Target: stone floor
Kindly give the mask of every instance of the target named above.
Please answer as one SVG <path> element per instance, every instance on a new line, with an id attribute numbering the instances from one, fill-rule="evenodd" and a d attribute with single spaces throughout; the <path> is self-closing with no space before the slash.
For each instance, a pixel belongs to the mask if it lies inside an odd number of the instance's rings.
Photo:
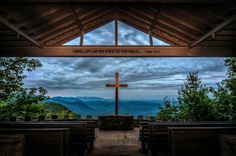
<path id="1" fill-rule="evenodd" d="M 141 153 L 140 148 L 141 147 L 139 139 L 139 128 L 134 128 L 134 130 L 128 131 L 101 131 L 97 129 L 96 130 L 96 138 L 93 151 L 88 155 L 91 156 L 145 156 L 145 154 Z"/>

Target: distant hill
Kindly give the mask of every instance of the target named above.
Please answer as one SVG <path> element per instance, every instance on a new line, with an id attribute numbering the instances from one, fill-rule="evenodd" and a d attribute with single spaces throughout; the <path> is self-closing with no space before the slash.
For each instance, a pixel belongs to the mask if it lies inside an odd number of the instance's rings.
<path id="1" fill-rule="evenodd" d="M 98 97 L 53 97 L 49 99 L 44 102 L 51 102 L 60 104 L 66 107 L 71 110 L 77 114 L 86 115 L 91 115 L 95 116 L 102 115 L 113 115 L 114 113 L 115 105 L 115 101 L 110 99 L 106 99 Z M 150 115 L 155 115 L 159 111 L 159 107 L 163 104 L 163 100 L 119 100 L 119 114 L 126 115 L 136 115 L 134 116 L 141 115 L 145 115 L 143 116 Z"/>
<path id="2" fill-rule="evenodd" d="M 70 110 L 66 107 L 63 105 L 57 103 L 51 102 L 47 102 L 47 106 L 46 104 L 45 107 L 46 109 L 51 111 L 55 113 L 59 113 L 63 111 L 72 111 Z"/>

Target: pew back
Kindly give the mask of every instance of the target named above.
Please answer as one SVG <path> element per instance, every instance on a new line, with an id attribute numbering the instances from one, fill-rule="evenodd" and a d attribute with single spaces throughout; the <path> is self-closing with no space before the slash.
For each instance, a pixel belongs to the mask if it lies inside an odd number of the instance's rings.
<path id="1" fill-rule="evenodd" d="M 69 136 L 70 132 L 68 128 L 19 128 L 21 129 L 13 128 L 0 128 L 0 133 L 3 134 L 21 134 L 25 136 L 25 155 L 28 156 L 50 156 L 54 155 L 61 156 L 69 156 L 69 143 L 70 139 Z"/>
<path id="2" fill-rule="evenodd" d="M 6 135 L 1 134 L 0 137 L 0 155 L 3 156 L 23 156 L 24 154 L 25 138 L 25 136 L 23 135 L 10 135 L 6 134 Z"/>
<path id="3" fill-rule="evenodd" d="M 145 123 L 147 124 L 141 123 L 145 126 L 141 126 L 141 130 L 142 132 L 141 134 L 143 139 L 141 141 L 145 151 L 146 150 L 147 150 L 154 155 L 156 154 L 154 153 L 167 152 L 168 150 L 168 127 L 236 127 L 236 122 L 217 122 L 204 121 L 200 122 L 151 122 Z"/>
<path id="4" fill-rule="evenodd" d="M 92 148 L 94 139 L 94 136 L 90 136 L 89 138 L 88 129 L 88 124 L 84 122 L 46 122 L 42 121 L 40 122 L 0 122 L 0 126 L 2 127 L 9 128 L 51 128 L 69 128 L 70 132 L 70 148 L 72 153 L 76 153 L 79 155 L 84 155 L 88 150 Z"/>
<path id="5" fill-rule="evenodd" d="M 223 134 L 236 134 L 236 127 L 170 127 L 168 128 L 169 138 L 169 146 L 170 156 L 190 156 L 188 155 L 195 156 L 219 156 L 220 152 L 219 141 L 219 136 Z"/>

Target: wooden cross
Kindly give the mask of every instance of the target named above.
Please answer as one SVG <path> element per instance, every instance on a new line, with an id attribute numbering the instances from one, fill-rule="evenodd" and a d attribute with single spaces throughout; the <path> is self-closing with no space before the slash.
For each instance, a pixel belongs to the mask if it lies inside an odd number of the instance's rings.
<path id="1" fill-rule="evenodd" d="M 116 89 L 115 91 L 116 95 L 115 99 L 116 97 L 115 101 L 116 99 L 115 103 L 116 101 L 115 105 L 116 103 L 115 108 L 115 115 L 118 115 L 118 88 L 121 87 L 128 87 L 128 84 L 119 84 L 119 82 L 118 78 L 119 80 L 118 73 L 117 71 L 115 77 L 116 77 L 116 81 L 115 84 L 106 84 L 106 87 L 115 87 Z"/>

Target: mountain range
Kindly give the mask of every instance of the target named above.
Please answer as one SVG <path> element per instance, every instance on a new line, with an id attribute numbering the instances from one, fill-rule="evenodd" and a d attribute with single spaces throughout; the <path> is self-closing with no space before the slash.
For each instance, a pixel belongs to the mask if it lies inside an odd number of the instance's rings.
<path id="1" fill-rule="evenodd" d="M 115 100 L 110 99 L 106 99 L 98 97 L 61 97 L 57 96 L 59 97 L 53 97 L 44 101 L 45 103 L 49 102 L 53 102 L 62 105 L 66 107 L 77 114 L 79 114 L 83 116 L 88 115 L 98 116 L 101 115 L 113 115 L 115 110 Z M 131 115 L 138 116 L 136 115 L 151 116 L 155 116 L 163 102 L 162 100 L 119 100 L 119 114 L 122 115 Z"/>

